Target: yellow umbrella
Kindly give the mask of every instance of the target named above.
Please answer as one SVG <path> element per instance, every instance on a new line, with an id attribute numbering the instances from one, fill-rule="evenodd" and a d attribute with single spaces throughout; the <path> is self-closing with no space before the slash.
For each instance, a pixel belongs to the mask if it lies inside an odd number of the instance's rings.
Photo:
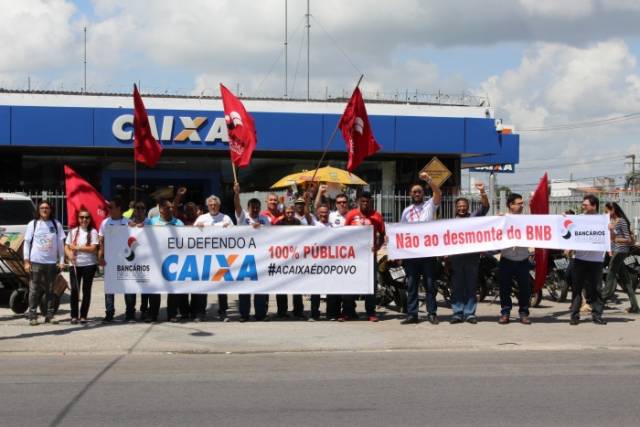
<path id="1" fill-rule="evenodd" d="M 312 177 L 315 182 L 334 183 L 345 185 L 367 185 L 367 183 L 356 175 L 352 174 L 347 171 L 329 166 L 319 168 L 314 178 L 313 178 L 315 170 L 308 170 L 288 175 L 281 179 L 271 186 L 272 189 L 289 187 L 292 185 L 302 184 L 311 181 Z"/>

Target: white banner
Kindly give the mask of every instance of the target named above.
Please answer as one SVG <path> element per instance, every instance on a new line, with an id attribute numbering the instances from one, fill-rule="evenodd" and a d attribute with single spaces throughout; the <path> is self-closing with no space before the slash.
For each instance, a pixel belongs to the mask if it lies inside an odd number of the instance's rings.
<path id="1" fill-rule="evenodd" d="M 140 228 L 114 226 L 105 228 L 105 293 L 146 293 L 315 294 L 369 294 L 373 292 L 374 264 L 372 249 L 374 236 L 371 227 L 324 228 L 301 226 L 280 226 L 255 229 L 249 226 L 224 228 L 212 227 L 193 227 L 147 226 Z"/>
<path id="2" fill-rule="evenodd" d="M 525 247 L 595 251 L 610 251 L 610 236 L 608 228 L 609 219 L 608 215 L 581 215 L 573 216 L 551 215 L 507 215 L 503 216 L 477 217 L 436 221 L 424 223 L 399 223 L 389 224 L 387 228 L 388 238 L 388 251 L 390 259 L 399 259 L 438 256 L 498 250 L 513 247 Z"/>

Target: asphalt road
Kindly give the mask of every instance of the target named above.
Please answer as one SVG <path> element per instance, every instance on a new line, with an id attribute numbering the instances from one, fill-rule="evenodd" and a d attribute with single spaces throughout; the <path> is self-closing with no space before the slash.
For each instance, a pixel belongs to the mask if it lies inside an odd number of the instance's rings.
<path id="1" fill-rule="evenodd" d="M 392 425 L 523 426 L 636 426 L 640 425 L 640 354 L 636 351 L 456 351 L 318 352 L 238 354 L 193 354 L 171 353 L 76 355 L 53 354 L 39 355 L 19 355 L 3 354 L 0 358 L 0 425 L 63 425 L 67 426 L 134 425 L 204 425 L 273 426 Z"/>

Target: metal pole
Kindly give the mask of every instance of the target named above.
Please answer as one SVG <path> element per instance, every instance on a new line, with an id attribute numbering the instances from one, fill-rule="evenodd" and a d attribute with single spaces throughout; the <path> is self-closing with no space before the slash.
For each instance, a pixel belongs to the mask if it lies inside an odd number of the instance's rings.
<path id="1" fill-rule="evenodd" d="M 310 0 L 307 0 L 307 12 L 306 16 L 307 24 L 307 101 L 311 100 L 310 99 Z"/>
<path id="2" fill-rule="evenodd" d="M 84 30 L 84 76 L 83 93 L 86 93 L 87 89 L 87 29 L 85 25 Z"/>
<path id="3" fill-rule="evenodd" d="M 287 98 L 288 96 L 288 19 L 287 15 L 288 7 L 288 0 L 285 0 L 285 35 L 284 33 L 285 38 L 284 42 L 285 54 L 285 86 L 284 97 Z"/>

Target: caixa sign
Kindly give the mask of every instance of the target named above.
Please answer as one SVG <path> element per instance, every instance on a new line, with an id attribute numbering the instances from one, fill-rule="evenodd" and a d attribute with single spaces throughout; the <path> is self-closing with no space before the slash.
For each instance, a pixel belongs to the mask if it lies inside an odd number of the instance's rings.
<path id="1" fill-rule="evenodd" d="M 157 117 L 149 114 L 149 122 L 153 136 L 159 141 L 170 143 L 185 143 L 199 144 L 206 143 L 212 145 L 218 143 L 228 144 L 229 139 L 226 124 L 223 117 L 214 118 L 210 126 L 206 126 L 210 123 L 211 118 L 202 116 L 193 117 L 189 116 L 178 116 L 166 115 L 156 118 Z M 118 140 L 124 143 L 131 143 L 133 136 L 133 114 L 123 114 L 115 118 L 112 125 L 112 134 Z"/>

